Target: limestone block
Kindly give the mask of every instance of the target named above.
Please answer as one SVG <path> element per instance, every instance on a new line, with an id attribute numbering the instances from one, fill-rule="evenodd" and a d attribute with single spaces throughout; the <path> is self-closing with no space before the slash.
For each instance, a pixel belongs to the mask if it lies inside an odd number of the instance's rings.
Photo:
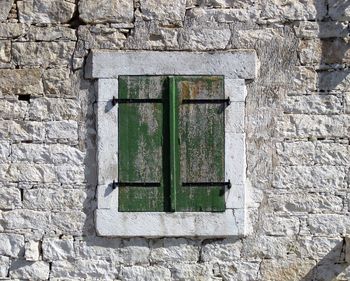
<path id="1" fill-rule="evenodd" d="M 0 4 L 0 21 L 5 21 L 7 18 L 12 7 L 12 5 L 14 1 L 12 0 L 2 0 Z"/>
<path id="2" fill-rule="evenodd" d="M 156 22 L 152 21 L 136 21 L 134 30 L 133 34 L 128 37 L 125 44 L 125 48 L 134 49 L 160 50 L 179 50 L 178 38 L 179 30 L 178 28 L 158 26 L 160 25 Z"/>
<path id="3" fill-rule="evenodd" d="M 317 1 L 315 4 L 313 1 L 300 1 L 292 0 L 294 1 L 280 0 L 272 0 L 267 2 L 262 1 L 261 10 L 262 8 L 261 17 L 274 21 L 284 21 L 307 20 L 312 20 L 321 19 L 326 16 L 327 12 L 327 7 L 324 0 Z"/>
<path id="4" fill-rule="evenodd" d="M 174 24 L 181 25 L 182 21 L 183 21 L 185 16 L 186 0 L 179 0 L 169 1 L 163 0 L 159 1 L 155 0 L 140 0 L 140 8 L 143 19 L 148 21 L 152 20 L 156 20 L 161 22 L 164 24 Z"/>
<path id="5" fill-rule="evenodd" d="M 300 212 L 309 213 L 339 212 L 343 210 L 343 199 L 330 193 L 318 194 L 312 191 L 308 192 L 301 191 L 299 192 L 288 193 L 278 194 L 271 194 L 268 199 L 270 205 L 274 211 L 279 211 L 286 212 L 291 214 Z M 329 187 L 329 192 L 331 189 Z"/>
<path id="6" fill-rule="evenodd" d="M 84 225 L 86 218 L 86 214 L 82 212 L 78 211 L 67 211 L 63 212 L 51 213 L 51 228 L 56 234 L 75 235 L 82 235 L 82 233 Z"/>
<path id="7" fill-rule="evenodd" d="M 44 139 L 45 133 L 45 129 L 42 123 L 40 122 L 33 122 L 18 121 L 14 122 L 9 122 L 9 133 L 12 140 L 21 141 L 43 141 Z"/>
<path id="8" fill-rule="evenodd" d="M 177 239 L 173 238 L 168 238 L 170 239 L 165 239 L 154 241 L 151 246 L 150 261 L 155 263 L 178 262 L 195 262 L 198 260 L 199 250 L 199 246 L 197 243 L 181 238 Z"/>
<path id="9" fill-rule="evenodd" d="M 40 256 L 40 245 L 38 241 L 34 241 L 30 240 L 32 241 L 27 241 L 25 244 L 25 252 L 24 256 L 27 261 L 35 261 L 39 260 Z"/>
<path id="10" fill-rule="evenodd" d="M 0 63 L 7 63 L 11 62 L 11 42 L 7 40 L 0 40 Z"/>
<path id="11" fill-rule="evenodd" d="M 10 267 L 10 258 L 5 256 L 0 256 L 0 278 L 6 278 L 8 276 L 8 272 Z"/>
<path id="12" fill-rule="evenodd" d="M 329 16 L 334 20 L 345 21 L 349 21 L 350 19 L 350 4 L 349 0 L 340 1 L 336 0 L 330 0 L 328 1 L 329 9 Z"/>
<path id="13" fill-rule="evenodd" d="M 345 261 L 348 263 L 350 263 L 350 238 L 348 234 L 345 238 Z"/>
<path id="14" fill-rule="evenodd" d="M 315 214 L 309 216 L 307 220 L 310 231 L 312 235 L 323 236 L 327 236 L 331 237 L 340 236 L 344 235 L 349 232 L 350 226 L 350 222 L 346 215 L 330 214 Z"/>
<path id="15" fill-rule="evenodd" d="M 42 241 L 43 259 L 46 261 L 53 261 L 70 259 L 75 257 L 75 255 L 73 243 L 73 239 L 68 239 L 48 238 L 44 238 L 43 243 Z"/>
<path id="16" fill-rule="evenodd" d="M 9 141 L 0 141 L 0 163 L 4 163 L 9 161 L 10 157 L 9 159 L 10 153 L 10 149 L 11 149 Z"/>
<path id="17" fill-rule="evenodd" d="M 83 165 L 85 154 L 78 149 L 67 145 L 51 145 L 50 147 L 51 161 L 55 164 L 64 164 L 79 165 Z"/>
<path id="18" fill-rule="evenodd" d="M 342 38 L 347 37 L 348 32 L 347 28 L 347 24 L 344 22 L 337 22 L 333 21 L 325 22 L 320 22 L 300 21 L 294 28 L 296 33 L 299 38 L 333 38 L 338 37 Z"/>
<path id="19" fill-rule="evenodd" d="M 228 263 L 222 263 L 215 265 L 214 266 L 213 273 L 216 275 L 214 276 L 218 275 L 223 277 L 223 280 L 234 280 L 247 281 L 256 280 L 256 277 L 259 276 L 260 266 L 260 262 L 256 261 L 234 261 L 236 262 Z M 218 274 L 214 273 L 218 272 Z"/>
<path id="20" fill-rule="evenodd" d="M 200 255 L 201 255 L 201 259 L 205 262 L 218 261 L 230 262 L 241 259 L 240 258 L 242 249 L 242 241 L 241 241 L 237 239 L 225 239 L 225 240 L 212 243 L 210 243 L 203 245 Z"/>
<path id="21" fill-rule="evenodd" d="M 290 236 L 297 235 L 299 231 L 299 219 L 296 217 L 279 216 L 274 214 L 275 215 L 270 216 L 270 215 L 264 217 L 263 224 L 262 229 L 263 227 L 264 232 L 266 235 L 277 236 Z"/>
<path id="22" fill-rule="evenodd" d="M 149 264 L 150 252 L 150 250 L 149 245 L 147 240 L 142 238 L 132 238 L 122 242 L 123 247 L 120 250 L 116 257 L 113 257 L 116 261 L 125 265 L 133 265 L 137 264 L 142 265 L 142 264 L 147 265 Z"/>
<path id="23" fill-rule="evenodd" d="M 141 280 L 155 280 L 170 281 L 171 279 L 171 274 L 170 270 L 164 267 L 156 266 L 141 267 L 141 266 L 126 267 L 122 266 L 120 270 L 120 277 L 121 279 L 126 281 Z"/>
<path id="24" fill-rule="evenodd" d="M 180 31 L 179 36 L 179 42 L 180 48 L 192 50 L 210 50 L 217 49 L 221 50 L 226 48 L 230 40 L 231 32 L 229 28 L 224 26 L 216 27 L 218 28 L 202 27 L 194 27 L 185 29 Z"/>
<path id="25" fill-rule="evenodd" d="M 300 41 L 298 51 L 299 49 L 299 53 L 301 64 L 304 65 L 312 65 L 319 64 L 321 63 L 322 55 L 322 44 L 321 40 L 317 39 L 312 39 L 314 40 L 304 40 Z"/>
<path id="26" fill-rule="evenodd" d="M 73 29 L 66 26 L 54 26 L 50 27 L 30 26 L 30 27 L 27 34 L 28 40 L 33 41 L 49 41 L 47 42 L 54 41 L 76 41 L 77 39 L 76 31 Z"/>
<path id="27" fill-rule="evenodd" d="M 51 158 L 50 150 L 50 146 L 46 146 L 42 144 L 20 143 L 16 144 L 13 144 L 11 157 L 14 163 L 19 162 L 26 161 L 24 162 L 45 163 L 52 163 Z"/>
<path id="28" fill-rule="evenodd" d="M 27 95 L 38 96 L 43 95 L 43 85 L 41 79 L 41 71 L 38 69 L 5 69 L 0 70 L 0 95 Z"/>
<path id="29" fill-rule="evenodd" d="M 6 233 L 0 233 L 0 255 L 4 255 L 12 257 L 17 257 L 22 254 L 23 254 L 24 241 L 24 237 L 22 235 Z"/>
<path id="30" fill-rule="evenodd" d="M 79 259 L 92 260 L 104 259 L 108 257 L 114 262 L 115 261 L 118 263 L 124 261 L 120 254 L 122 248 L 121 239 L 117 238 L 106 238 L 95 236 L 88 236 L 81 239 L 75 239 L 74 246 L 75 251 L 76 255 Z M 138 248 L 144 248 L 148 252 L 140 255 L 145 256 L 145 260 L 141 261 L 141 263 L 148 263 L 149 248 L 147 243 L 136 243 L 142 239 L 138 239 L 135 244 L 135 239 L 129 239 L 131 240 L 130 244 L 133 243 L 133 247 Z M 129 251 L 127 257 L 131 259 L 138 259 L 141 251 L 136 252 Z"/>
<path id="31" fill-rule="evenodd" d="M 121 32 L 118 29 L 105 26 L 104 25 L 90 26 L 83 25 L 79 27 L 78 32 L 78 36 L 79 40 L 77 44 L 77 49 L 75 53 L 76 57 L 83 57 L 87 54 L 90 49 L 120 49 L 123 47 L 126 36 Z"/>
<path id="32" fill-rule="evenodd" d="M 285 256 L 283 259 L 271 260 L 263 260 L 261 267 L 261 276 L 262 280 L 276 281 L 285 280 L 291 281 L 294 280 L 302 280 L 316 265 L 316 261 L 312 260 L 308 260 L 300 259 L 293 257 L 288 258 L 287 260 Z"/>
<path id="33" fill-rule="evenodd" d="M 96 2 L 95 0 L 83 0 L 79 2 L 79 13 L 80 17 L 84 22 L 89 23 L 101 23 L 110 22 L 117 23 L 132 22 L 133 18 L 133 9 L 134 9 L 132 1 L 114 0 L 104 0 Z"/>
<path id="34" fill-rule="evenodd" d="M 306 138 L 311 137 L 309 138 L 336 137 L 344 137 L 348 135 L 348 131 L 350 119 L 349 116 L 343 115 L 335 115 L 331 116 L 323 115 L 310 115 L 296 114 L 294 115 L 287 115 L 282 118 L 278 120 L 276 129 L 279 134 L 280 135 L 287 138 L 291 137 Z"/>
<path id="35" fill-rule="evenodd" d="M 32 262 L 28 261 L 20 260 L 16 260 L 11 263 L 10 272 L 10 277 L 13 278 L 23 279 L 34 280 L 47 280 L 49 277 L 50 270 L 49 268 L 49 264 L 45 262 L 41 261 Z"/>
<path id="36" fill-rule="evenodd" d="M 304 188 L 302 189 L 311 188 L 336 189 L 346 188 L 347 184 L 347 169 L 342 166 L 292 166 L 282 167 L 280 166 L 275 169 L 273 184 L 273 186 L 277 188 L 287 189 Z"/>
<path id="37" fill-rule="evenodd" d="M 21 193 L 19 189 L 14 185 L 10 184 L 5 185 L 7 186 L 3 186 L 1 187 L 0 200 L 0 209 L 5 210 L 9 210 L 13 209 L 18 208 L 21 206 Z"/>
<path id="38" fill-rule="evenodd" d="M 26 101 L 20 101 L 15 98 L 13 100 L 11 95 L 11 99 L 7 100 L 8 99 L 0 99 L 0 106 L 4 119 L 15 120 L 24 120 L 27 116 L 28 107 L 29 103 Z"/>
<path id="39" fill-rule="evenodd" d="M 283 105 L 283 109 L 285 113 L 290 114 L 323 114 L 327 115 L 334 114 L 340 114 L 343 108 L 342 101 L 340 98 L 334 95 L 311 95 L 307 96 L 303 95 L 304 96 L 288 96 Z"/>
<path id="40" fill-rule="evenodd" d="M 86 168 L 83 164 L 77 165 L 71 165 L 64 164 L 56 166 L 55 171 L 56 169 L 57 178 L 60 183 L 69 184 L 83 183 L 86 181 L 85 178 L 85 168 Z"/>
<path id="41" fill-rule="evenodd" d="M 67 23 L 73 16 L 75 9 L 75 4 L 70 1 L 64 0 L 22 0 L 17 2 L 18 9 L 19 19 L 21 23 L 35 24 L 52 23 Z"/>
<path id="42" fill-rule="evenodd" d="M 201 21 L 214 21 L 220 23 L 246 22 L 253 22 L 259 20 L 260 11 L 253 6 L 248 8 L 242 9 L 243 8 L 237 9 L 226 9 L 228 8 L 220 9 L 207 9 L 200 7 L 196 7 L 190 10 L 186 13 L 186 17 L 195 19 Z"/>
<path id="43" fill-rule="evenodd" d="M 16 23 L 1 23 L 0 28 L 0 38 L 3 39 L 13 39 L 24 36 L 28 27 L 24 24 Z"/>
<path id="44" fill-rule="evenodd" d="M 345 144 L 335 143 L 325 143 L 318 142 L 316 143 L 315 156 L 315 163 L 323 165 L 350 165 L 350 149 L 349 145 Z"/>
<path id="45" fill-rule="evenodd" d="M 43 72 L 43 82 L 45 93 L 45 95 L 52 97 L 70 97 L 74 95 L 73 91 L 72 90 L 73 87 L 72 82 L 70 77 L 70 73 L 69 69 L 64 68 L 60 68 L 58 69 L 48 69 Z"/>
<path id="46" fill-rule="evenodd" d="M 19 164 L 11 164 L 8 170 L 7 178 L 12 181 L 35 182 L 43 182 L 47 183 L 56 181 L 56 175 L 55 170 L 53 165 L 49 164 L 34 164 L 23 163 Z"/>
<path id="47" fill-rule="evenodd" d="M 300 254 L 301 258 L 308 259 L 324 259 L 325 262 L 341 262 L 341 255 L 339 254 L 342 250 L 343 242 L 343 238 L 337 237 L 338 238 L 322 237 L 304 237 L 298 240 L 301 245 L 300 250 Z"/>
<path id="48" fill-rule="evenodd" d="M 83 190 L 65 189 L 54 190 L 48 189 L 32 189 L 24 191 L 23 202 L 23 206 L 28 209 L 47 210 L 79 210 L 83 209 L 84 202 L 86 198 L 86 194 Z"/>
<path id="49" fill-rule="evenodd" d="M 294 166 L 299 165 L 314 165 L 315 147 L 314 143 L 310 142 L 301 141 L 299 142 L 281 142 L 276 144 L 276 154 L 277 152 L 276 158 L 280 165 L 290 165 Z"/>
<path id="50" fill-rule="evenodd" d="M 58 140 L 62 139 L 64 140 L 73 141 L 78 139 L 78 125 L 76 121 L 53 121 L 51 122 L 47 122 L 45 123 L 46 131 L 46 136 L 48 140 Z"/>
<path id="51" fill-rule="evenodd" d="M 30 101 L 28 112 L 28 119 L 35 121 L 43 121 L 52 120 L 50 121 L 59 120 L 78 120 L 81 114 L 79 101 L 71 99 L 49 98 L 35 98 Z"/>
<path id="52" fill-rule="evenodd" d="M 72 57 L 74 50 L 75 46 L 75 42 L 67 42 L 61 41 L 63 42 L 14 42 L 12 45 L 13 55 L 13 60 L 16 64 L 20 66 L 31 67 L 36 67 L 40 66 L 46 68 L 56 66 L 70 66 Z"/>
<path id="53" fill-rule="evenodd" d="M 79 259 L 75 261 L 55 261 L 52 263 L 52 267 L 50 275 L 50 279 L 57 278 L 57 280 L 69 280 L 69 278 L 76 280 L 83 280 L 81 279 L 90 280 L 116 280 L 117 278 L 118 268 L 113 265 L 110 261 L 102 260 L 85 260 Z"/>
<path id="54" fill-rule="evenodd" d="M 346 92 L 344 95 L 344 101 L 345 113 L 348 114 L 350 113 L 350 92 Z"/>
<path id="55" fill-rule="evenodd" d="M 246 258 L 253 257 L 259 257 L 265 259 L 281 259 L 289 255 L 295 254 L 299 251 L 297 242 L 294 238 L 290 237 L 268 236 L 263 235 L 259 235 L 259 237 L 255 236 L 256 237 L 247 237 L 244 241 L 242 252 L 242 257 Z M 242 258 L 238 258 L 238 262 L 239 260 Z"/>
<path id="56" fill-rule="evenodd" d="M 171 277 L 175 280 L 187 280 L 191 281 L 200 280 L 210 280 L 212 276 L 212 266 L 208 264 L 179 264 L 172 266 L 170 269 L 171 273 Z"/>

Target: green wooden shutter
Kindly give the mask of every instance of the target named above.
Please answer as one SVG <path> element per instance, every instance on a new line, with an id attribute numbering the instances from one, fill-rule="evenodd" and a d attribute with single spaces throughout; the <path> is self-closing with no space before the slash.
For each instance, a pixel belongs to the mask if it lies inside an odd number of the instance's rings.
<path id="1" fill-rule="evenodd" d="M 224 183 L 224 103 L 202 102 L 206 100 L 222 100 L 224 96 L 224 86 L 222 77 L 204 76 L 183 77 L 137 76 L 124 76 L 119 79 L 119 99 L 127 101 L 119 103 L 118 113 L 119 117 L 119 211 L 225 211 L 224 188 L 223 184 L 213 185 L 203 183 Z"/>
<path id="2" fill-rule="evenodd" d="M 220 183 L 225 181 L 224 170 L 224 116 L 225 104 L 220 102 L 224 97 L 224 81 L 223 77 L 213 76 L 204 76 L 200 77 L 176 77 L 176 91 L 179 101 L 179 125 L 180 151 L 180 177 L 181 185 L 177 188 L 176 199 L 176 211 L 225 211 L 224 185 L 197 185 L 194 183 L 212 183 L 216 182 Z M 205 100 L 219 100 L 219 103 L 210 103 Z"/>
<path id="3" fill-rule="evenodd" d="M 119 153 L 118 157 L 119 177 L 119 211 L 164 211 L 167 207 L 167 201 L 165 197 L 169 196 L 164 189 L 164 156 L 163 135 L 165 127 L 163 126 L 164 118 L 164 106 L 162 101 L 165 93 L 167 93 L 167 77 L 127 76 L 119 77 L 119 99 L 128 99 L 131 101 L 124 103 L 119 103 L 118 113 L 119 123 L 118 137 L 119 139 L 118 149 Z"/>

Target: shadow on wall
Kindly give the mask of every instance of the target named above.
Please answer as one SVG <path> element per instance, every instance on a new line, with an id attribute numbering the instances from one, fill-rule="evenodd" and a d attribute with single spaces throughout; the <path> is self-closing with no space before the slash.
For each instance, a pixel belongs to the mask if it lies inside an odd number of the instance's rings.
<path id="1" fill-rule="evenodd" d="M 341 86 L 345 81 L 349 73 L 350 72 L 346 69 L 350 61 L 350 45 L 348 41 L 350 33 L 350 28 L 348 22 L 350 15 L 346 16 L 346 10 L 350 10 L 350 0 L 316 0 L 315 4 L 317 11 L 316 19 L 319 27 L 319 37 L 321 40 L 321 55 L 318 76 L 318 90 L 322 92 L 339 91 L 344 90 Z M 345 89 L 349 89 L 349 85 L 344 85 Z"/>
<path id="2" fill-rule="evenodd" d="M 322 281 L 343 280 L 348 280 L 350 272 L 346 270 L 349 264 L 345 260 L 345 240 L 342 242 L 338 243 L 334 248 L 317 263 L 315 267 L 310 270 L 300 281 Z"/>
<path id="3" fill-rule="evenodd" d="M 350 9 L 350 0 L 316 0 L 315 4 L 317 9 L 317 22 L 319 26 L 319 35 L 321 42 L 321 56 L 318 73 L 318 91 L 323 92 L 340 92 L 344 93 L 349 87 L 349 82 L 347 77 L 350 73 L 347 67 L 350 61 L 350 45 L 347 41 L 350 34 L 350 27 L 344 16 L 346 9 Z M 345 260 L 345 239 L 343 243 L 339 243 L 313 267 L 301 281 L 321 281 L 342 280 L 349 280 L 350 274 L 350 269 L 349 264 Z M 325 16 L 325 8 L 327 12 Z M 335 34 L 342 34 L 340 36 Z"/>

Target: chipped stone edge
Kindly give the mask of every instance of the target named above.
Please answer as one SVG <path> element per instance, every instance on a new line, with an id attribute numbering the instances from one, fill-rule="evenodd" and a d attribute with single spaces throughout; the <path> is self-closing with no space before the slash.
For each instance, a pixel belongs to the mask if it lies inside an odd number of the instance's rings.
<path id="1" fill-rule="evenodd" d="M 245 178 L 246 164 L 244 123 L 245 113 L 244 105 L 247 92 L 244 79 L 232 78 L 232 74 L 236 71 L 235 61 L 225 65 L 232 65 L 231 69 L 226 69 L 224 73 L 222 67 L 213 72 L 213 64 L 220 65 L 221 60 L 230 61 L 232 53 L 226 56 L 221 52 L 217 55 L 206 53 L 212 59 L 206 61 L 208 70 L 202 69 L 192 69 L 184 74 L 181 67 L 182 53 L 187 60 L 189 52 L 176 52 L 178 59 L 173 72 L 167 72 L 167 65 L 174 62 L 163 59 L 157 62 L 158 69 L 145 67 L 153 62 L 155 53 L 159 55 L 164 53 L 156 52 L 147 52 L 149 56 L 144 56 L 145 51 L 135 51 L 135 52 L 101 52 L 93 53 L 88 60 L 87 73 L 91 69 L 92 78 L 98 78 L 97 83 L 97 143 L 98 185 L 97 194 L 98 208 L 95 214 L 97 234 L 101 236 L 120 237 L 218 237 L 241 236 L 247 235 L 247 216 Z M 226 112 L 225 129 L 225 179 L 232 182 L 232 190 L 226 190 L 226 212 L 222 213 L 197 212 L 191 213 L 187 212 L 177 213 L 139 212 L 118 212 L 118 188 L 112 190 L 112 182 L 118 180 L 118 141 L 118 110 L 118 106 L 111 106 L 111 99 L 118 96 L 118 79 L 119 75 L 161 75 L 161 74 L 224 75 L 225 79 L 225 97 L 230 97 L 231 103 Z M 108 58 L 112 61 L 118 58 L 122 68 L 127 67 L 122 63 L 126 61 L 132 64 L 134 60 L 128 61 L 131 53 L 140 59 L 144 60 L 143 66 L 135 65 L 128 65 L 127 70 L 123 69 L 118 73 L 119 68 L 116 64 L 110 78 L 101 78 L 94 69 L 100 55 L 108 53 Z M 257 66 L 255 53 L 250 53 L 252 58 L 242 60 L 247 69 Z M 254 79 L 257 71 L 251 73 L 246 79 Z M 137 54 L 142 53 L 141 58 Z M 121 57 L 123 53 L 126 58 Z M 196 56 L 196 52 L 191 55 Z M 142 68 L 142 73 L 138 70 Z"/>

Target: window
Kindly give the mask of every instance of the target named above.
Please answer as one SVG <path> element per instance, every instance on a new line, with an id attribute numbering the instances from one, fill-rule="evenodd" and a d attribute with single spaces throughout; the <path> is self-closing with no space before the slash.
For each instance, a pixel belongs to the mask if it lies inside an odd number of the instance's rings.
<path id="1" fill-rule="evenodd" d="M 119 81 L 119 99 L 115 99 L 114 103 L 119 104 L 118 111 L 119 120 L 118 125 L 119 150 L 118 161 L 118 182 L 114 185 L 118 187 L 119 199 L 118 210 L 124 212 L 141 211 L 176 212 L 181 211 L 200 212 L 225 211 L 225 187 L 230 187 L 229 182 L 225 183 L 224 166 L 224 111 L 229 102 L 224 97 L 224 80 L 222 76 L 120 76 Z"/>
<path id="2" fill-rule="evenodd" d="M 141 236 L 147 237 L 184 236 L 224 237 L 229 236 L 246 235 L 245 180 L 245 140 L 244 123 L 245 79 L 254 79 L 256 75 L 257 63 L 255 52 L 238 50 L 229 52 L 206 53 L 138 51 L 134 52 L 109 52 L 95 51 L 89 56 L 86 73 L 89 78 L 97 79 L 97 121 L 98 207 L 96 211 L 96 228 L 99 235 L 124 237 Z M 228 107 L 226 101 L 229 98 L 231 102 Z"/>

